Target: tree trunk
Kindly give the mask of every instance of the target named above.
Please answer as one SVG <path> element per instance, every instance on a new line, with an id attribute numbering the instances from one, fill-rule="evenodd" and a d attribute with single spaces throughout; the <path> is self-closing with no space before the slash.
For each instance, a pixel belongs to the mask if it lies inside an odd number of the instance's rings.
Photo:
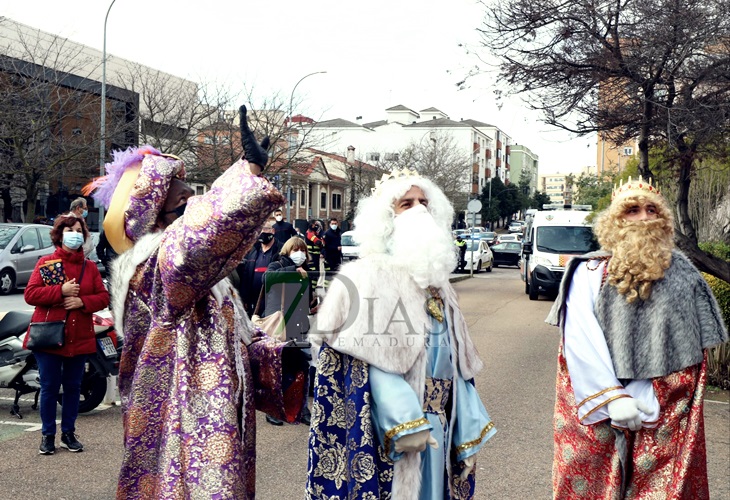
<path id="1" fill-rule="evenodd" d="M 697 236 L 689 214 L 688 203 L 691 180 L 691 171 L 694 158 L 694 151 L 680 140 L 676 144 L 680 154 L 679 159 L 680 164 L 679 169 L 678 189 L 676 203 L 678 218 L 679 230 L 696 246 L 697 244 Z"/>
<path id="2" fill-rule="evenodd" d="M 35 217 L 36 205 L 36 201 L 38 197 L 38 180 L 33 176 L 26 176 L 27 180 L 26 189 L 26 200 L 27 210 L 25 216 L 25 222 L 32 223 Z"/>
<path id="3" fill-rule="evenodd" d="M 730 262 L 724 260 L 702 251 L 697 244 L 682 233 L 675 233 L 675 241 L 680 250 L 682 250 L 700 271 L 704 272 L 730 283 Z"/>

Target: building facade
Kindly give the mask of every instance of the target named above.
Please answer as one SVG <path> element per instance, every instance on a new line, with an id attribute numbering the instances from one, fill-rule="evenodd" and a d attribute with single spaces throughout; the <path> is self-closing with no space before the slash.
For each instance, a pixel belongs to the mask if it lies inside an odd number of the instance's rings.
<path id="1" fill-rule="evenodd" d="M 539 157 L 535 154 L 527 147 L 523 145 L 513 145 L 510 149 L 510 172 L 513 183 L 519 183 L 524 178 L 529 180 L 529 192 L 525 194 L 532 195 L 538 189 L 539 169 Z"/>

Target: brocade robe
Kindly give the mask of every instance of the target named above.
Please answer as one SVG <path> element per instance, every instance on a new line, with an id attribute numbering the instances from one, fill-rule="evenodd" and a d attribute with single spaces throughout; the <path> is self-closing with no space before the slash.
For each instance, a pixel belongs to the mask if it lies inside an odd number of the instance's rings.
<path id="1" fill-rule="evenodd" d="M 555 499 L 674 499 L 699 500 L 709 498 L 703 413 L 703 400 L 706 381 L 706 357 L 699 351 L 700 362 L 661 376 L 648 379 L 620 379 L 616 376 L 608 344 L 593 308 L 603 285 L 606 261 L 581 262 L 577 259 L 568 266 L 565 279 L 571 284 L 556 302 L 548 322 L 563 325 L 563 337 L 559 350 L 554 429 L 553 489 Z M 612 426 L 608 411 L 608 402 L 628 396 L 641 400 L 650 412 L 640 412 L 644 428 L 635 432 Z M 674 300 L 678 312 L 684 307 L 695 307 L 694 301 L 704 301 L 699 310 L 711 311 L 708 321 L 719 318 L 717 304 L 703 293 L 693 294 L 692 298 L 676 296 L 662 297 L 663 288 L 655 286 L 648 302 L 636 306 L 651 311 L 652 301 Z M 728 338 L 721 322 L 704 335 L 709 338 Z M 698 276 L 687 276 L 686 283 L 691 284 Z M 635 335 L 642 332 L 641 325 L 635 325 Z"/>
<path id="2" fill-rule="evenodd" d="M 114 262 L 114 315 L 118 331 L 124 333 L 125 343 L 120 365 L 119 385 L 122 402 L 125 447 L 117 494 L 118 499 L 199 498 L 219 499 L 228 498 L 253 499 L 255 490 L 255 398 L 281 403 L 281 344 L 255 333 L 232 286 L 226 278 L 254 243 L 268 214 L 284 199 L 264 178 L 251 175 L 243 159 L 224 172 L 207 194 L 190 198 L 185 214 L 162 232 L 145 235 Z M 154 163 L 143 161 L 140 177 L 126 213 L 131 219 L 159 209 L 164 200 L 142 196 L 152 184 L 170 181 L 154 169 Z M 271 390 L 254 387 L 254 379 Z"/>
<path id="3" fill-rule="evenodd" d="M 468 499 L 474 496 L 474 471 L 464 480 L 460 479 L 464 459 L 475 454 L 496 431 L 473 386 L 473 376 L 481 365 L 469 337 L 452 287 L 447 282 L 441 289 L 445 304 L 443 323 L 423 314 L 426 295 L 408 276 L 379 257 L 369 257 L 344 266 L 332 285 L 318 314 L 314 333 L 309 339 L 320 346 L 310 432 L 308 478 L 306 493 L 308 499 L 360 498 L 379 499 Z M 439 444 L 439 449 L 427 448 L 424 452 L 395 453 L 395 444 L 401 437 L 428 429 Z M 387 276 L 394 285 L 386 291 L 378 285 L 378 276 Z M 356 315 L 347 320 L 347 311 Z M 412 328 L 404 330 L 404 323 L 409 323 Z"/>

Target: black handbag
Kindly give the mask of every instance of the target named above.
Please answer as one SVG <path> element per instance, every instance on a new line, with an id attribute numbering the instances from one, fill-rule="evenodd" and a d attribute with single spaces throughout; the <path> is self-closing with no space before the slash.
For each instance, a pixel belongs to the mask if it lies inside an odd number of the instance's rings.
<path id="1" fill-rule="evenodd" d="M 57 321 L 31 322 L 28 331 L 28 341 L 26 345 L 28 350 L 62 348 L 65 342 L 65 325 L 71 310 L 68 310 L 64 320 Z M 86 264 L 86 260 L 84 260 L 78 283 L 81 284 Z M 46 319 L 47 319 L 50 309 L 46 313 Z"/>

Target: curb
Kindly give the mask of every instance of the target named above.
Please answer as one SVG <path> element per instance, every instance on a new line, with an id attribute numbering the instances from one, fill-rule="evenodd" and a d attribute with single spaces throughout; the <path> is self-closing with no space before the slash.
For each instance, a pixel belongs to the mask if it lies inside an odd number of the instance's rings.
<path id="1" fill-rule="evenodd" d="M 461 281 L 466 280 L 471 278 L 471 276 L 467 274 L 468 275 L 460 276 L 454 276 L 449 278 L 450 283 L 456 283 Z"/>

